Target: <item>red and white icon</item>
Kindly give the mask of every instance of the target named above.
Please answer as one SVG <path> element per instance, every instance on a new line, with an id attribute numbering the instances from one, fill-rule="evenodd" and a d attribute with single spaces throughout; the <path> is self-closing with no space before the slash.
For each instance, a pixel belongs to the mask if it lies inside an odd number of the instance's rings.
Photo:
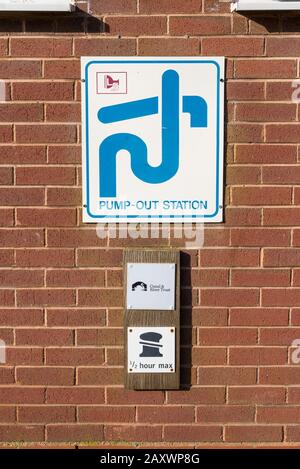
<path id="1" fill-rule="evenodd" d="M 127 72 L 97 72 L 97 94 L 127 94 Z"/>

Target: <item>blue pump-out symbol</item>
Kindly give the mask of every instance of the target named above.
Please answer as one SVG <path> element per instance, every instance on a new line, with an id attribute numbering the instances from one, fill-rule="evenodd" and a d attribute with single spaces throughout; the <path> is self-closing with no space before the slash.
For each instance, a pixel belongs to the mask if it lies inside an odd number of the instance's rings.
<path id="1" fill-rule="evenodd" d="M 120 150 L 126 150 L 130 153 L 131 169 L 135 176 L 146 183 L 155 184 L 166 182 L 175 176 L 179 167 L 179 144 L 180 134 L 179 117 L 180 107 L 179 74 L 174 70 L 166 70 L 162 76 L 162 107 L 161 118 L 162 148 L 161 163 L 157 166 L 153 166 L 148 163 L 148 151 L 146 143 L 139 136 L 129 133 L 115 133 L 103 140 L 99 148 L 99 158 L 100 182 L 99 187 L 100 197 L 116 197 L 117 190 L 116 161 L 117 155 Z M 152 115 L 158 114 L 158 96 L 104 107 L 98 111 L 98 118 L 102 124 L 110 124 L 126 120 L 140 118 Z M 190 128 L 206 128 L 208 124 L 208 110 L 207 103 L 201 96 L 182 96 L 182 112 L 190 114 Z"/>

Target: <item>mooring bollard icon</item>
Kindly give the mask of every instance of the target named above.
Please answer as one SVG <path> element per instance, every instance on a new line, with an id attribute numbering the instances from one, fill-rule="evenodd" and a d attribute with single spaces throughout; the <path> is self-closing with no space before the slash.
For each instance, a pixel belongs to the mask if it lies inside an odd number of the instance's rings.
<path id="1" fill-rule="evenodd" d="M 143 345 L 143 350 L 141 354 L 140 353 L 140 357 L 163 357 L 163 354 L 161 354 L 159 349 L 163 345 L 158 343 L 161 340 L 162 336 L 161 334 L 153 332 L 148 332 L 140 335 L 140 344 Z"/>

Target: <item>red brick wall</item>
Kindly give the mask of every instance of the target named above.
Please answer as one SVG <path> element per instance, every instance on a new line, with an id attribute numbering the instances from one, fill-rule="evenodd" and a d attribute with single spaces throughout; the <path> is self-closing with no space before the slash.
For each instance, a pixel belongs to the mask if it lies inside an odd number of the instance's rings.
<path id="1" fill-rule="evenodd" d="M 6 102 L 0 102 L 0 225 L 0 306 L 0 336 L 8 345 L 7 364 L 0 366 L 0 441 L 59 442 L 71 441 L 140 442 L 197 445 L 207 443 L 222 445 L 240 443 L 286 444 L 300 442 L 300 368 L 290 360 L 291 342 L 300 337 L 300 170 L 298 166 L 299 104 L 292 102 L 292 81 L 299 76 L 300 16 L 288 14 L 247 16 L 230 13 L 229 3 L 213 0 L 94 0 L 76 2 L 83 12 L 67 16 L 43 15 L 0 17 L 0 77 L 6 84 Z M 81 224 L 80 141 L 80 55 L 133 55 L 222 55 L 227 56 L 226 223 L 205 227 L 205 247 L 183 255 L 183 383 L 184 390 L 168 392 L 136 392 L 123 390 L 122 325 L 122 250 L 124 246 L 151 245 L 151 241 L 99 240 L 94 226 Z M 182 245 L 170 239 L 155 245 Z"/>

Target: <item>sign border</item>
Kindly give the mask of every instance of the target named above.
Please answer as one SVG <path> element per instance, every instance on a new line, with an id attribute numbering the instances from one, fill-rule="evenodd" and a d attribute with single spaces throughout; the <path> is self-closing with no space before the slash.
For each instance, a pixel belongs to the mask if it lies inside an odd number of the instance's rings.
<path id="1" fill-rule="evenodd" d="M 130 58 L 119 59 L 104 58 L 95 60 L 94 58 L 85 64 L 83 81 L 85 102 L 81 103 L 85 106 L 85 126 L 83 126 L 83 136 L 85 130 L 85 144 L 83 150 L 85 150 L 85 169 L 86 189 L 83 194 L 86 199 L 83 203 L 83 208 L 89 217 L 94 219 L 109 222 L 113 219 L 112 223 L 120 222 L 144 220 L 156 222 L 176 222 L 176 219 L 194 222 L 200 219 L 212 219 L 218 215 L 221 210 L 222 216 L 219 222 L 223 222 L 223 193 L 220 201 L 221 186 L 221 178 L 224 174 L 220 174 L 220 162 L 224 157 L 224 149 L 221 145 L 221 137 L 223 137 L 223 124 L 220 123 L 220 116 L 222 103 L 221 98 L 224 99 L 224 57 L 216 57 L 212 58 L 206 57 L 202 59 L 182 58 L 167 59 L 137 58 L 132 57 Z M 153 63 L 172 64 L 191 63 L 212 64 L 216 66 L 217 72 L 217 82 L 216 137 L 216 205 L 215 210 L 212 214 L 194 215 L 157 215 L 153 216 L 145 215 L 99 215 L 92 214 L 90 210 L 89 171 L 89 122 L 88 79 L 88 68 L 94 64 L 125 64 L 128 63 Z M 222 67 L 222 76 L 220 65 L 216 60 L 223 60 Z M 90 57 L 81 57 L 82 62 Z"/>

